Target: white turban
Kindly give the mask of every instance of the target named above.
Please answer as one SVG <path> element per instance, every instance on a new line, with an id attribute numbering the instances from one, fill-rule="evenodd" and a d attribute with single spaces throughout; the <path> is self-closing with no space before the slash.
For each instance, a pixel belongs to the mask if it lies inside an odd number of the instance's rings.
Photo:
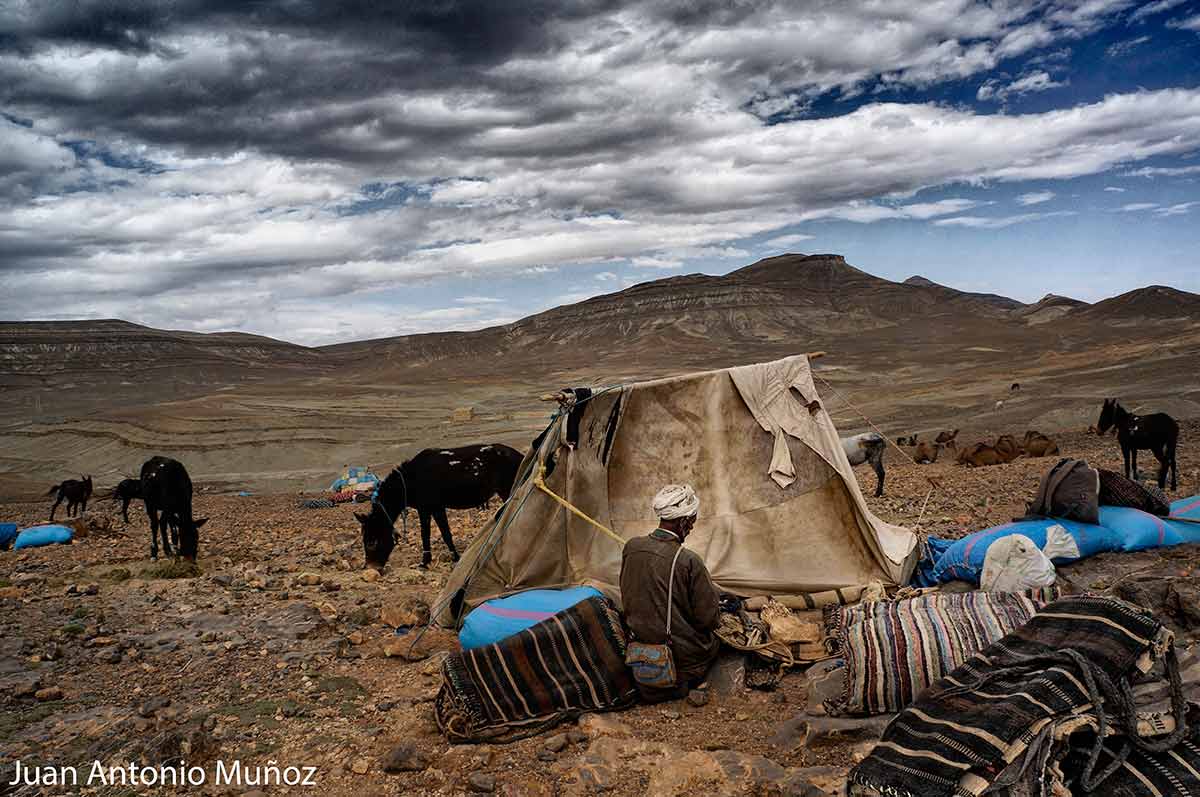
<path id="1" fill-rule="evenodd" d="M 659 519 L 668 520 L 696 516 L 699 510 L 700 502 L 693 489 L 690 485 L 669 485 L 661 489 L 653 501 L 653 508 Z"/>

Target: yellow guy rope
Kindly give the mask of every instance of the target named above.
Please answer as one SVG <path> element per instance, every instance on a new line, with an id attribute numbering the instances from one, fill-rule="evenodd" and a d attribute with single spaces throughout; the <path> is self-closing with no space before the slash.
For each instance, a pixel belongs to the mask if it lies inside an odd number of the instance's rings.
<path id="1" fill-rule="evenodd" d="M 598 528 L 623 547 L 626 541 L 613 531 L 584 513 L 568 501 L 558 495 L 548 488 L 544 481 L 545 471 L 545 464 L 539 464 L 539 470 L 533 481 L 534 486 L 546 494 L 574 515 Z"/>

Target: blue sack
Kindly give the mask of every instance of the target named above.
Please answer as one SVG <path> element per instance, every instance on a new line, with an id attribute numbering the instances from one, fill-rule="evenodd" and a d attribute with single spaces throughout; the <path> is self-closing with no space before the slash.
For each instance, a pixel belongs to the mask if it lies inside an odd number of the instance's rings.
<path id="1" fill-rule="evenodd" d="M 69 527 L 55 524 L 30 527 L 22 530 L 18 534 L 14 546 L 14 550 L 33 547 L 39 547 L 54 544 L 64 544 L 72 542 L 73 530 Z"/>
<path id="2" fill-rule="evenodd" d="M 1026 535 L 1040 548 L 1045 549 L 1048 530 L 1056 526 L 1061 527 L 1074 543 L 1076 551 L 1066 556 L 1052 556 L 1054 565 L 1065 564 L 1103 552 L 1118 551 L 1130 552 L 1159 547 L 1200 542 L 1200 495 L 1175 501 L 1171 505 L 1171 516 L 1163 518 L 1129 507 L 1100 506 L 1098 525 L 1053 518 L 1018 521 L 982 530 L 956 541 L 928 538 L 930 557 L 919 562 L 913 581 L 916 586 L 932 586 L 954 580 L 962 580 L 979 584 L 987 551 L 996 540 L 1014 534 Z"/>
<path id="3" fill-rule="evenodd" d="M 458 639 L 463 649 L 472 649 L 498 642 L 579 603 L 587 598 L 602 596 L 599 591 L 591 587 L 575 587 L 561 590 L 545 589 L 531 590 L 485 602 L 467 614 Z"/>
<path id="4" fill-rule="evenodd" d="M 16 538 L 18 526 L 14 523 L 0 523 L 0 549 L 4 549 L 11 542 Z"/>

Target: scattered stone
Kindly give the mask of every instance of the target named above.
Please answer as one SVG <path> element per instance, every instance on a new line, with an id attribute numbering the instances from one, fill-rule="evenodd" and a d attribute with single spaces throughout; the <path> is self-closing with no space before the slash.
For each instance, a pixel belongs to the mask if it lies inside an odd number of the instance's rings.
<path id="1" fill-rule="evenodd" d="M 742 712 L 737 712 L 735 715 L 735 721 L 742 722 L 747 721 L 750 717 L 748 713 Z"/>
<path id="2" fill-rule="evenodd" d="M 99 594 L 100 590 L 100 585 L 97 583 L 90 583 L 83 588 L 83 594 L 87 595 L 92 596 Z"/>
<path id="3" fill-rule="evenodd" d="M 586 734 L 591 738 L 612 736 L 621 737 L 632 736 L 632 731 L 628 725 L 611 715 L 601 714 L 585 714 L 578 721 L 580 731 Z"/>
<path id="4" fill-rule="evenodd" d="M 495 776 L 487 773 L 473 772 L 468 776 L 467 781 L 468 790 L 474 793 L 490 793 L 494 792 L 496 787 Z"/>
<path id="5" fill-rule="evenodd" d="M 381 576 L 380 572 L 378 570 L 371 568 L 367 568 L 362 573 L 362 579 L 368 583 L 373 583 L 379 580 Z"/>
<path id="6" fill-rule="evenodd" d="M 320 605 L 318 609 L 321 616 L 328 621 L 331 621 L 337 618 L 338 614 L 336 607 L 333 604 L 326 602 Z"/>
<path id="7" fill-rule="evenodd" d="M 62 656 L 62 648 L 58 643 L 52 641 L 47 645 L 42 657 L 44 661 L 58 661 Z"/>
<path id="8" fill-rule="evenodd" d="M 548 737 L 544 743 L 544 749 L 552 753 L 561 753 L 567 746 L 569 741 L 565 732 Z"/>
<path id="9" fill-rule="evenodd" d="M 7 599 L 18 600 L 23 597 L 23 591 L 20 587 L 14 586 L 6 586 L 4 587 L 0 587 L 0 599 Z"/>
<path id="10" fill-rule="evenodd" d="M 43 702 L 61 700 L 64 696 L 63 690 L 57 686 L 53 686 L 37 690 L 34 695 L 37 700 Z"/>
<path id="11" fill-rule="evenodd" d="M 319 574 L 311 572 L 303 572 L 295 580 L 295 584 L 305 586 L 316 586 L 322 583 L 322 579 Z"/>
<path id="12" fill-rule="evenodd" d="M 665 719 L 672 720 L 676 720 L 680 719 L 681 715 L 677 710 L 671 709 L 663 709 L 660 713 Z"/>
<path id="13" fill-rule="evenodd" d="M 381 611 L 381 620 L 384 624 L 394 628 L 423 626 L 428 623 L 430 616 L 430 610 L 428 604 L 416 598 L 406 597 L 401 598 L 394 603 L 390 603 L 384 606 Z"/>
<path id="14" fill-rule="evenodd" d="M 687 703 L 695 707 L 701 707 L 707 705 L 709 701 L 709 695 L 707 690 L 698 689 L 694 689 L 689 691 L 686 699 Z"/>
<path id="15" fill-rule="evenodd" d="M 171 703 L 171 698 L 164 696 L 158 696 L 150 699 L 142 703 L 138 710 L 138 715 L 144 718 L 151 718 L 161 709 L 168 707 Z"/>
<path id="16" fill-rule="evenodd" d="M 354 773 L 362 775 L 367 773 L 369 771 L 370 765 L 369 761 L 363 757 L 354 761 L 351 768 Z"/>
<path id="17" fill-rule="evenodd" d="M 569 742 L 573 744 L 581 744 L 586 743 L 589 739 L 588 734 L 581 730 L 577 729 L 571 729 L 566 734 Z"/>
<path id="18" fill-rule="evenodd" d="M 119 664 L 123 659 L 122 654 L 119 648 L 111 648 L 99 654 L 98 659 L 101 663 L 108 664 Z"/>
<path id="19" fill-rule="evenodd" d="M 364 643 L 366 638 L 364 632 L 356 630 L 350 633 L 346 637 L 350 644 L 355 645 L 360 645 Z"/>
<path id="20" fill-rule="evenodd" d="M 429 767 L 429 757 L 413 744 L 405 742 L 393 747 L 381 760 L 381 765 L 384 772 L 390 773 L 423 771 Z"/>
<path id="21" fill-rule="evenodd" d="M 40 679 L 35 677 L 34 679 L 16 683 L 11 690 L 13 697 L 18 698 L 26 698 L 34 696 L 37 691 L 41 688 L 41 683 Z"/>

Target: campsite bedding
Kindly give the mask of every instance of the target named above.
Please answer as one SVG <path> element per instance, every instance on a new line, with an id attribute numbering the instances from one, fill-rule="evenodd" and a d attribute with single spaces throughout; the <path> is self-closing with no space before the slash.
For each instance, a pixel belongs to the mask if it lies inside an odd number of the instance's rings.
<path id="1" fill-rule="evenodd" d="M 501 641 L 590 597 L 599 597 L 602 593 L 592 587 L 582 586 L 559 590 L 529 590 L 510 596 L 485 602 L 470 612 L 465 619 L 459 635 L 459 641 L 463 649 L 472 649 Z"/>
<path id="2" fill-rule="evenodd" d="M 1119 696 L 1126 693 L 1131 679 L 1149 671 L 1162 653 L 1173 655 L 1171 636 L 1147 611 L 1115 599 L 1081 595 L 1049 604 L 1023 626 L 977 654 L 937 682 L 891 722 L 874 750 L 849 773 L 849 795 L 886 795 L 898 797 L 972 797 L 1017 773 L 1043 784 L 1050 760 L 1048 743 L 1059 726 L 1098 723 L 1098 703 L 1103 700 L 1109 730 L 1137 731 L 1135 718 L 1118 712 Z M 1090 775 L 1102 775 L 1103 767 L 1097 767 Z"/>
<path id="3" fill-rule="evenodd" d="M 966 659 L 1027 622 L 1041 607 L 1059 597 L 1055 587 L 1020 593 L 989 593 L 977 591 L 957 594 L 934 593 L 904 600 L 869 602 L 847 607 L 837 607 L 827 612 L 827 630 L 835 652 L 845 659 L 843 694 L 824 704 L 830 715 L 895 713 L 908 705 L 931 684 L 963 663 Z"/>
<path id="4" fill-rule="evenodd" d="M 928 539 L 929 555 L 918 566 L 913 580 L 914 586 L 931 586 L 954 580 L 963 580 L 978 585 L 988 547 L 999 538 L 1019 533 L 1030 538 L 1058 565 L 1110 551 L 1135 551 L 1158 547 L 1200 542 L 1200 495 L 1172 501 L 1170 516 L 1161 517 L 1130 507 L 1100 506 L 1100 525 L 1052 518 L 1018 521 L 980 531 L 958 540 Z"/>
<path id="5" fill-rule="evenodd" d="M 435 713 L 439 727 L 450 743 L 513 741 L 540 732 L 568 718 L 584 712 L 605 711 L 626 707 L 636 700 L 637 692 L 625 661 L 626 641 L 618 612 L 606 597 L 591 597 L 500 642 L 450 655 L 443 664 L 443 683 L 436 700 Z"/>

